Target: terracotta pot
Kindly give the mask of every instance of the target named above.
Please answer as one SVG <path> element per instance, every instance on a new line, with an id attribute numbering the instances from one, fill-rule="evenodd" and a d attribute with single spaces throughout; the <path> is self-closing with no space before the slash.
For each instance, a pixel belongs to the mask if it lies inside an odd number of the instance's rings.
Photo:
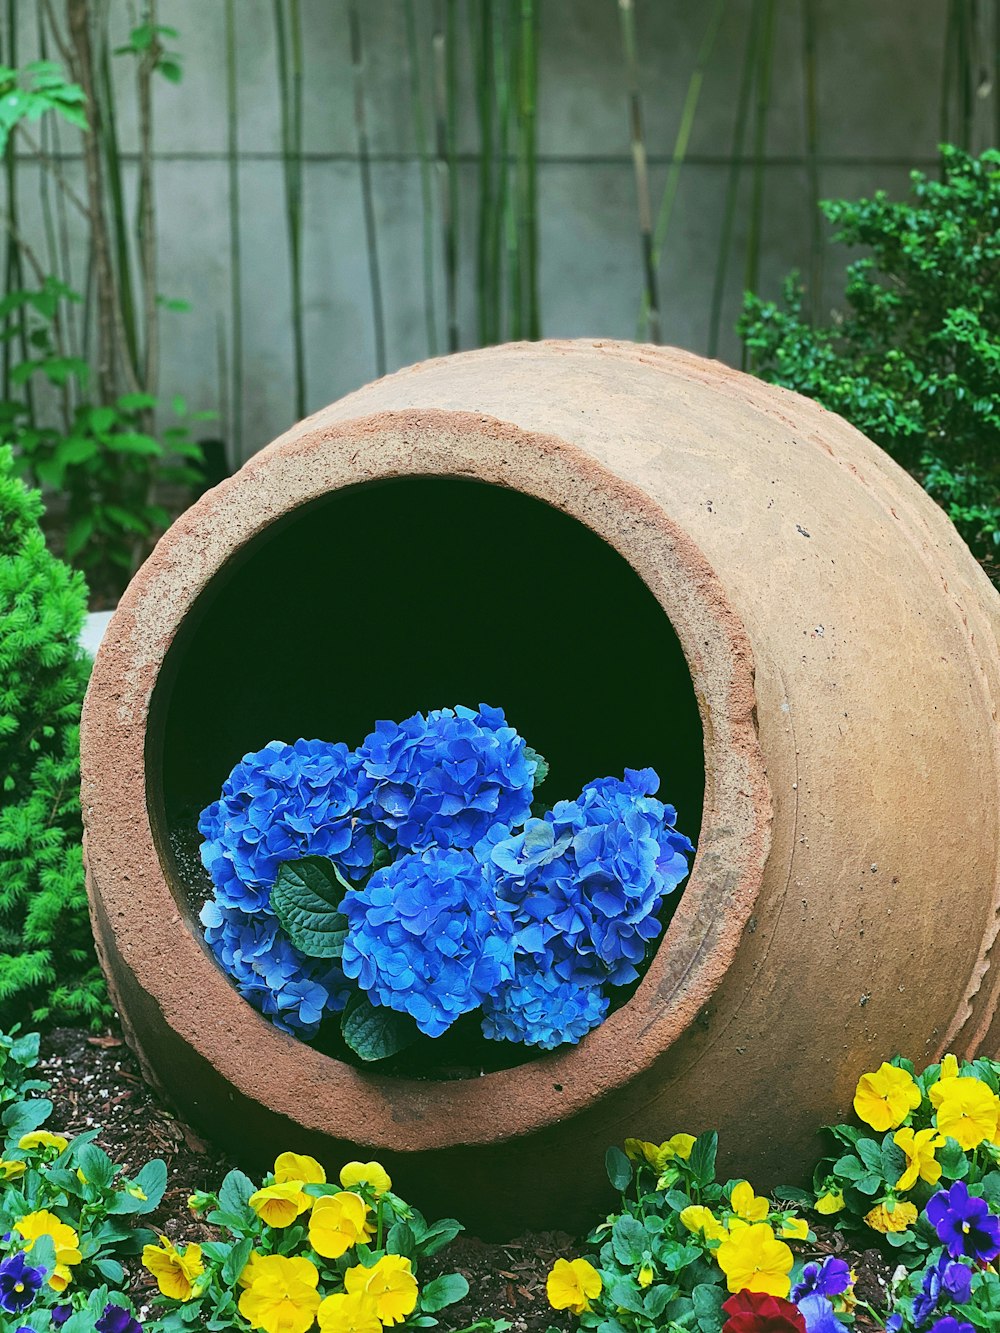
<path id="1" fill-rule="evenodd" d="M 682 351 L 587 341 L 506 346 L 421 364 L 372 385 L 302 422 L 202 499 L 170 529 L 128 590 L 99 652 L 83 718 L 83 790 L 92 914 L 101 956 L 127 1031 L 148 1072 L 192 1123 L 249 1159 L 293 1147 L 328 1159 L 375 1153 L 426 1212 L 452 1211 L 484 1233 L 587 1224 L 604 1204 L 603 1151 L 610 1142 L 719 1127 L 723 1173 L 749 1174 L 758 1187 L 802 1179 L 819 1149 L 815 1127 L 849 1114 L 856 1077 L 900 1049 L 917 1061 L 998 1048 L 994 1015 L 1000 971 L 990 963 L 999 923 L 998 597 L 942 513 L 897 466 L 855 430 L 813 403 Z M 237 757 L 278 735 L 360 740 L 377 717 L 479 699 L 498 704 L 552 764 L 550 795 L 573 795 L 586 778 L 652 762 L 699 846 L 692 876 L 649 971 L 633 998 L 577 1046 L 484 1077 L 435 1082 L 396 1079 L 346 1066 L 276 1031 L 239 997 L 205 950 L 168 832 L 213 797 Z"/>

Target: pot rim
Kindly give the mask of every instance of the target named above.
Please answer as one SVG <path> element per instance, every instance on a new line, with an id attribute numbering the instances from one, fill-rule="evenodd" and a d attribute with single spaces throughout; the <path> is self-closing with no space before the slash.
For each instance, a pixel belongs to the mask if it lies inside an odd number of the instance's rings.
<path id="1" fill-rule="evenodd" d="M 159 1008 L 166 1022 L 241 1093 L 307 1129 L 376 1149 L 408 1152 L 518 1138 L 583 1110 L 649 1068 L 695 1021 L 726 974 L 748 924 L 770 850 L 772 803 L 756 726 L 753 656 L 746 631 L 703 553 L 649 496 L 564 440 L 476 413 L 433 409 L 384 412 L 334 425 L 307 418 L 202 497 L 166 533 L 124 594 L 97 655 L 84 710 L 81 740 L 86 857 L 92 916 L 104 937 L 106 972 L 115 995 L 115 966 L 123 966 Z M 575 518 L 613 547 L 643 580 L 672 623 L 691 673 L 704 734 L 705 803 L 694 866 L 658 948 L 635 994 L 578 1044 L 478 1078 L 447 1082 L 398 1079 L 349 1066 L 277 1030 L 242 998 L 212 958 L 163 867 L 170 857 L 151 772 L 156 746 L 146 722 L 169 648 L 185 616 L 219 573 L 274 522 L 340 488 L 409 476 L 457 476 L 522 491 Z"/>

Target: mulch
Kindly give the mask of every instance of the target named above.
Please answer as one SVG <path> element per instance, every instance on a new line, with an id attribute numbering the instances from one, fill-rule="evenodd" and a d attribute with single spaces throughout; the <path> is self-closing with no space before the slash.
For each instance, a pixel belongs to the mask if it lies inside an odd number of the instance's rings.
<path id="1" fill-rule="evenodd" d="M 197 1190 L 215 1191 L 234 1162 L 180 1121 L 145 1083 L 135 1060 L 117 1029 L 97 1036 L 83 1029 L 57 1028 L 43 1034 L 39 1076 L 52 1083 L 48 1095 L 56 1105 L 50 1127 L 71 1136 L 100 1126 L 99 1143 L 112 1159 L 134 1175 L 148 1160 L 159 1156 L 167 1165 L 167 1186 L 159 1207 L 140 1221 L 179 1243 L 210 1240 L 218 1233 L 190 1213 L 186 1199 Z M 555 1260 L 587 1253 L 582 1240 L 561 1232 L 528 1233 L 504 1243 L 488 1243 L 465 1234 L 420 1267 L 423 1279 L 456 1270 L 468 1278 L 470 1295 L 442 1316 L 443 1327 L 457 1330 L 482 1319 L 508 1319 L 514 1333 L 544 1333 L 549 1327 L 567 1333 L 576 1327 L 575 1318 L 550 1309 L 545 1294 L 546 1276 Z M 815 1224 L 817 1258 L 833 1252 L 849 1261 L 856 1274 L 855 1290 L 860 1303 L 884 1309 L 886 1288 L 892 1269 L 879 1249 L 852 1250 L 842 1233 Z M 140 1264 L 129 1264 L 130 1292 L 138 1307 L 146 1306 L 156 1287 Z M 881 1327 L 859 1307 L 855 1327 L 861 1333 L 873 1333 Z"/>

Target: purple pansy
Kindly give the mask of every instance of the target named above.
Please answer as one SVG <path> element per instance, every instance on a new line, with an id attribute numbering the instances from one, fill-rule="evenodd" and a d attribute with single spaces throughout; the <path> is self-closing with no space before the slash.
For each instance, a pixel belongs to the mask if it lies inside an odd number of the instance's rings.
<path id="1" fill-rule="evenodd" d="M 990 1214 L 987 1202 L 982 1198 L 970 1195 L 964 1182 L 956 1181 L 947 1192 L 943 1190 L 931 1197 L 926 1207 L 926 1214 L 952 1259 L 965 1257 L 977 1262 L 988 1262 L 1000 1255 L 1000 1218 Z M 941 1333 L 954 1333 L 953 1329 Z"/>
<path id="2" fill-rule="evenodd" d="M 791 1299 L 796 1302 L 808 1295 L 817 1294 L 828 1298 L 845 1292 L 851 1284 L 851 1275 L 849 1266 L 845 1261 L 831 1255 L 826 1257 L 821 1263 L 809 1263 L 804 1266 L 800 1281 L 792 1288 Z"/>
<path id="3" fill-rule="evenodd" d="M 126 1309 L 118 1305 L 109 1303 L 105 1307 L 102 1315 L 95 1323 L 94 1327 L 97 1333 L 142 1333 L 143 1325 Z"/>
<path id="4" fill-rule="evenodd" d="M 21 1313 L 32 1305 L 43 1282 L 46 1272 L 46 1268 L 29 1266 L 24 1251 L 19 1251 L 0 1262 L 0 1307 L 7 1313 Z"/>
<path id="5" fill-rule="evenodd" d="M 836 1317 L 832 1304 L 828 1298 L 815 1292 L 803 1296 L 796 1303 L 806 1323 L 806 1333 L 847 1333 L 846 1326 Z"/>
<path id="6" fill-rule="evenodd" d="M 921 1290 L 914 1299 L 912 1310 L 914 1323 L 918 1330 L 928 1324 L 936 1312 L 943 1296 L 958 1304 L 963 1304 L 970 1298 L 972 1270 L 965 1265 L 950 1259 L 947 1253 L 942 1252 L 937 1261 L 925 1270 Z"/>

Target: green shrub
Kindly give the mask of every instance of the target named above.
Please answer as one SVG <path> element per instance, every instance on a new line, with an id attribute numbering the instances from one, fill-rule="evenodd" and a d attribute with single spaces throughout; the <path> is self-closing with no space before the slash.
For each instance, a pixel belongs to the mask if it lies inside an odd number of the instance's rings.
<path id="1" fill-rule="evenodd" d="M 96 962 L 83 881 L 79 792 L 79 718 L 89 665 L 77 642 L 86 607 L 85 581 L 48 552 L 39 524 L 42 508 L 39 493 L 30 491 L 14 475 L 11 449 L 0 447 L 0 1014 L 7 1019 L 30 1006 L 34 1020 L 102 1022 L 110 1012 L 103 980 Z"/>
<path id="2" fill-rule="evenodd" d="M 1000 538 L 1000 152 L 990 150 L 977 159 L 956 148 L 942 146 L 942 181 L 912 172 L 912 198 L 897 204 L 880 191 L 871 199 L 826 201 L 820 207 L 835 227 L 833 242 L 866 247 L 869 253 L 846 268 L 845 310 L 835 313 L 830 326 L 812 326 L 802 317 L 801 289 L 794 273 L 785 283 L 784 308 L 748 292 L 738 329 L 750 352 L 753 371 L 764 379 L 805 394 L 845 417 L 910 471 L 942 505 L 974 552 L 996 577 Z"/>

